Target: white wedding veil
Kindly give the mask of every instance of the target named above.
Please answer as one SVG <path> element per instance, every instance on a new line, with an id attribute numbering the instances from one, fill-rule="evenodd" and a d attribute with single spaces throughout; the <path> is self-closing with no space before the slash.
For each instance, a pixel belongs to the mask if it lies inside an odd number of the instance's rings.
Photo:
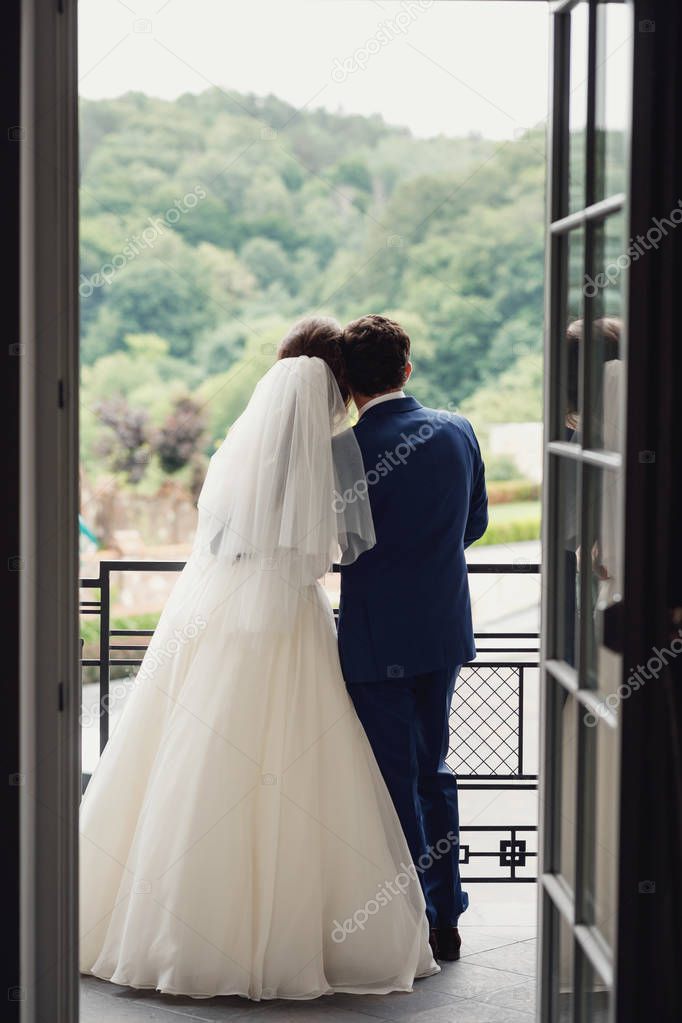
<path id="1" fill-rule="evenodd" d="M 335 377 L 323 359 L 300 356 L 278 360 L 258 383 L 248 405 L 213 456 L 198 501 L 198 525 L 184 589 L 181 577 L 171 599 L 176 606 L 208 613 L 214 604 L 230 602 L 222 621 L 228 631 L 281 631 L 289 628 L 301 594 L 327 572 L 335 560 L 348 564 L 374 545 L 375 537 L 362 459 Z"/>

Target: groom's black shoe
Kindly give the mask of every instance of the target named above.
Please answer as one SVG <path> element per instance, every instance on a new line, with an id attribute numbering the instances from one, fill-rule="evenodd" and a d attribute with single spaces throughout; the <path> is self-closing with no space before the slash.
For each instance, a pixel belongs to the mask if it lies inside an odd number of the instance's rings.
<path id="1" fill-rule="evenodd" d="M 439 958 L 439 949 L 437 933 L 437 929 L 432 927 L 429 932 L 429 942 L 432 950 L 433 958 L 438 961 Z"/>
<path id="2" fill-rule="evenodd" d="M 435 958 L 446 961 L 455 961 L 460 959 L 461 937 L 457 927 L 448 926 L 450 927 L 439 927 L 431 930 L 431 934 L 435 934 L 435 940 L 437 951 L 433 953 Z M 431 943 L 433 949 L 433 940 Z"/>

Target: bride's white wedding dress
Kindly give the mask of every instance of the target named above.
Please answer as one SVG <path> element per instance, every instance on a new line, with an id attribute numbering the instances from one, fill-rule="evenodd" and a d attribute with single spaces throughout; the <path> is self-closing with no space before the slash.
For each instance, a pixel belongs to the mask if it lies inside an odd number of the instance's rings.
<path id="1" fill-rule="evenodd" d="M 335 556 L 351 561 L 374 542 L 371 517 L 360 486 L 358 499 L 339 511 L 333 497 L 364 476 L 352 431 L 339 432 L 344 410 L 334 379 L 323 361 L 304 357 L 279 361 L 260 382 L 248 407 L 213 458 L 199 502 L 200 518 L 194 550 L 164 611 L 120 721 L 86 790 L 81 812 L 80 970 L 125 985 L 199 997 L 235 994 L 253 998 L 311 998 L 334 992 L 380 993 L 411 989 L 415 977 L 438 972 L 430 951 L 423 895 L 395 811 L 340 672 L 331 606 L 318 580 Z"/>

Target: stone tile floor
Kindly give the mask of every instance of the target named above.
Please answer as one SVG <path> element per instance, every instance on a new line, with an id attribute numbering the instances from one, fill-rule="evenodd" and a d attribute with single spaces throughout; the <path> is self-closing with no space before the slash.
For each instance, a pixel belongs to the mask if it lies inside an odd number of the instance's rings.
<path id="1" fill-rule="evenodd" d="M 275 1001 L 255 1003 L 232 997 L 198 1000 L 124 988 L 90 977 L 82 978 L 80 1023 L 186 1023 L 190 1021 L 234 1021 L 260 1023 L 310 1023 L 320 1020 L 330 1023 L 371 1023 L 375 1021 L 431 1023 L 530 1023 L 534 1019 L 536 954 L 535 926 L 529 923 L 501 925 L 473 923 L 461 927 L 463 940 L 462 959 L 456 963 L 444 963 L 439 975 L 416 982 L 413 993 L 382 996 L 337 995 L 306 1002 Z"/>

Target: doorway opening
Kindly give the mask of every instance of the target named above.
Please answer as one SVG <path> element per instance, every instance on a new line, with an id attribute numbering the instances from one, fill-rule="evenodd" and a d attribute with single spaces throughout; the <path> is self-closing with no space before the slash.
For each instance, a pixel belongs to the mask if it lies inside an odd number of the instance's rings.
<path id="1" fill-rule="evenodd" d="M 194 504 L 208 458 L 243 409 L 256 382 L 274 360 L 277 344 L 295 318 L 315 311 L 346 321 L 369 311 L 397 318 L 412 338 L 415 369 L 409 391 L 426 405 L 460 411 L 475 424 L 486 461 L 490 503 L 489 532 L 468 554 L 478 656 L 462 670 L 452 710 L 450 762 L 460 781 L 460 863 L 471 906 L 462 920 L 463 959 L 438 982 L 418 989 L 421 1008 L 456 1006 L 458 999 L 509 1007 L 523 1020 L 534 1013 L 539 748 L 540 539 L 548 14 L 545 4 L 393 2 L 254 4 L 235 15 L 224 4 L 168 4 L 82 8 L 80 16 L 81 170 L 81 446 L 82 750 L 84 787 L 122 711 L 159 612 L 190 549 L 195 523 Z M 84 981 L 82 1019 L 115 1012 L 117 999 L 164 1011 L 173 999 L 119 988 L 93 979 Z M 338 575 L 330 573 L 326 583 L 332 604 L 338 604 Z M 514 39 L 523 40 L 524 70 L 520 75 Z"/>

